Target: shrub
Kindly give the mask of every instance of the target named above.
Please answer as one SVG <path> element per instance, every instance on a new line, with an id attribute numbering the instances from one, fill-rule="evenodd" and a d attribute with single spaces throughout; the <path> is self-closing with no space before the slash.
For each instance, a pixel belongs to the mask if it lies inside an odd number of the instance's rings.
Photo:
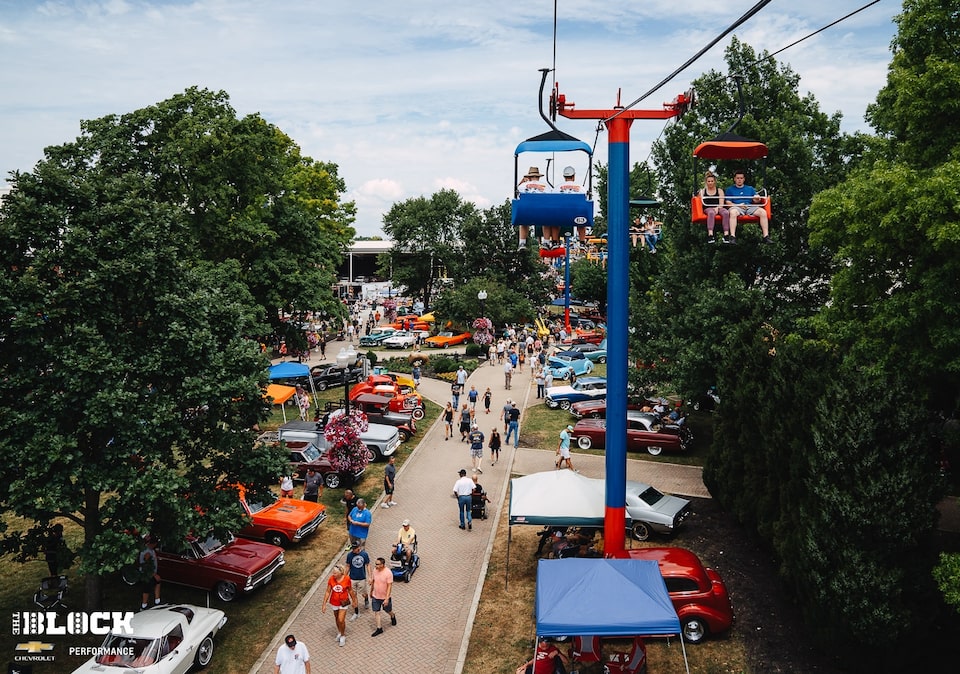
<path id="1" fill-rule="evenodd" d="M 370 350 L 364 355 L 370 363 L 371 367 L 375 366 L 378 360 L 378 354 L 374 351 Z"/>
<path id="2" fill-rule="evenodd" d="M 470 358 L 474 358 L 479 356 L 486 351 L 479 344 L 471 343 L 466 345 L 465 353 L 466 357 Z"/>

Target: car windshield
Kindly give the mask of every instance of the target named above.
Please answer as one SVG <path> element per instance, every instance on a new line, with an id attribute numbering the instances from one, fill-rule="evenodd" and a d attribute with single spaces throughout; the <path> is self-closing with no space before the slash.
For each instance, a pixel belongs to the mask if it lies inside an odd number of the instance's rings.
<path id="1" fill-rule="evenodd" d="M 660 501 L 665 495 L 652 487 L 648 487 L 638 495 L 640 499 L 649 505 L 653 505 Z"/>
<path id="2" fill-rule="evenodd" d="M 112 667 L 135 668 L 141 668 L 153 664 L 158 661 L 160 639 L 142 638 L 109 634 L 103 642 L 101 654 L 96 657 L 96 662 L 101 665 L 107 665 Z"/>
<path id="3" fill-rule="evenodd" d="M 209 555 L 221 549 L 225 544 L 220 538 L 212 534 L 211 534 L 204 540 L 197 540 L 197 545 L 203 552 L 204 556 Z"/>
<path id="4" fill-rule="evenodd" d="M 313 462 L 319 459 L 321 455 L 318 449 L 313 444 L 309 444 L 301 451 L 305 461 L 309 462 Z"/>
<path id="5" fill-rule="evenodd" d="M 247 502 L 251 515 L 255 514 L 272 505 L 277 499 L 277 497 L 271 493 L 257 495 L 252 497 L 248 495 Z"/>

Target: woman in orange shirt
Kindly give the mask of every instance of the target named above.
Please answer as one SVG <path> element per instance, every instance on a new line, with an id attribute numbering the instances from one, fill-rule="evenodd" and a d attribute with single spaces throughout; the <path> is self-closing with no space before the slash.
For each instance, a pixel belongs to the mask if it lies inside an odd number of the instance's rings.
<path id="1" fill-rule="evenodd" d="M 336 626 L 338 631 L 338 643 L 342 648 L 345 644 L 345 634 L 346 616 L 350 606 L 358 601 L 350 578 L 344 566 L 339 564 L 333 567 L 332 574 L 328 581 L 326 592 L 322 604 L 321 612 L 325 614 L 328 603 L 333 608 Z"/>

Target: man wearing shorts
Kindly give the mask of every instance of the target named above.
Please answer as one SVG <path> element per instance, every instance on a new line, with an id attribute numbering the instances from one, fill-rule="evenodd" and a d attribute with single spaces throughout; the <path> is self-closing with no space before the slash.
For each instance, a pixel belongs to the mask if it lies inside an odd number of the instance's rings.
<path id="1" fill-rule="evenodd" d="M 363 595 L 364 600 L 364 608 L 368 608 L 370 603 L 367 585 L 367 580 L 370 575 L 370 561 L 368 553 L 359 545 L 354 545 L 351 550 L 347 555 L 346 560 L 348 566 L 348 570 L 352 585 L 357 596 Z M 355 621 L 359 615 L 359 600 L 354 606 L 354 613 L 348 620 Z"/>
<path id="2" fill-rule="evenodd" d="M 470 444 L 470 452 L 473 468 L 473 472 L 483 474 L 481 467 L 485 436 L 478 428 L 478 424 L 473 423 L 472 428 L 468 436 L 468 441 Z"/>
<path id="3" fill-rule="evenodd" d="M 386 565 L 386 561 L 382 556 L 376 559 L 372 577 L 371 593 L 372 601 L 372 609 L 375 615 L 376 628 L 371 636 L 376 637 L 383 633 L 381 621 L 381 611 L 386 612 L 390 617 L 392 626 L 396 626 L 397 622 L 395 614 L 393 610 L 391 597 L 393 581 L 393 573 Z"/>
<path id="4" fill-rule="evenodd" d="M 558 459 L 555 463 L 558 470 L 564 462 L 570 470 L 574 470 L 572 463 L 570 451 L 570 446 L 571 434 L 574 429 L 572 425 L 567 425 L 565 429 L 560 432 L 560 439 L 557 450 Z"/>

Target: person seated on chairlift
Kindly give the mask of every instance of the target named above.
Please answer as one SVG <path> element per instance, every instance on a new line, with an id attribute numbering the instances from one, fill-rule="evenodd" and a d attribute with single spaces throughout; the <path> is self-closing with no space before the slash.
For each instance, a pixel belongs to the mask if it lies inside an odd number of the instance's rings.
<path id="1" fill-rule="evenodd" d="M 531 166 L 526 174 L 525 174 L 517 188 L 518 194 L 526 193 L 543 194 L 551 191 L 542 174 L 537 166 Z M 521 248 L 525 246 L 529 232 L 529 226 L 521 225 L 519 228 L 519 245 Z"/>
<path id="2" fill-rule="evenodd" d="M 576 182 L 576 172 L 573 166 L 568 166 L 563 169 L 563 175 L 564 181 L 558 186 L 558 192 L 562 194 L 583 194 L 584 190 L 582 186 Z M 577 235 L 578 241 L 581 246 L 585 246 L 587 241 L 586 226 L 577 226 Z"/>

